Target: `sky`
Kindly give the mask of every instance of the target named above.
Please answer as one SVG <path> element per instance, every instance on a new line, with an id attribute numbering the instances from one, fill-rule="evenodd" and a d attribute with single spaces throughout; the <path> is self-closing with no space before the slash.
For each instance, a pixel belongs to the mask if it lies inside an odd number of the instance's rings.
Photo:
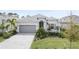
<path id="1" fill-rule="evenodd" d="M 65 16 L 69 16 L 70 14 L 70 10 L 0 10 L 1 13 L 5 12 L 6 13 L 17 13 L 21 18 L 21 16 L 25 16 L 30 15 L 31 16 L 39 14 L 44 15 L 50 17 L 60 18 Z M 75 15 L 79 15 L 79 11 L 77 10 L 72 10 L 72 14 Z"/>

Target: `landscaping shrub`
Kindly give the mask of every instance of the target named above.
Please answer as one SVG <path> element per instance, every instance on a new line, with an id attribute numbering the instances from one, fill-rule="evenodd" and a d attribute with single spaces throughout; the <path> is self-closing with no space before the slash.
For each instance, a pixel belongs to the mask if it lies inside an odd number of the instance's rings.
<path id="1" fill-rule="evenodd" d="M 60 31 L 59 35 L 58 33 L 59 37 L 63 38 L 67 37 L 65 35 L 65 32 L 61 31 Z"/>
<path id="2" fill-rule="evenodd" d="M 48 35 L 51 36 L 58 36 L 60 34 L 57 32 L 48 32 Z"/>
<path id="3" fill-rule="evenodd" d="M 12 30 L 14 32 L 12 34 L 14 35 L 18 32 L 15 30 L 16 29 Z"/>
<path id="4" fill-rule="evenodd" d="M 37 38 L 35 39 L 42 39 L 46 37 L 47 35 L 46 31 L 42 28 L 39 28 L 36 33 L 35 37 Z"/>
<path id="5" fill-rule="evenodd" d="M 57 36 L 63 38 L 65 37 L 65 33 L 66 29 L 62 28 L 60 28 L 60 32 L 48 32 L 48 36 Z M 50 31 L 50 28 L 47 29 Z"/>
<path id="6" fill-rule="evenodd" d="M 62 28 L 60 28 L 60 33 L 58 35 L 59 37 L 64 38 L 66 37 L 66 29 Z"/>
<path id="7" fill-rule="evenodd" d="M 63 28 L 60 28 L 60 31 L 64 31 L 63 32 L 67 30 Z"/>
<path id="8" fill-rule="evenodd" d="M 4 31 L 3 36 L 5 39 L 6 39 L 10 37 L 11 33 L 5 32 Z"/>
<path id="9" fill-rule="evenodd" d="M 16 34 L 17 33 L 16 30 L 12 30 L 8 32 L 12 34 L 11 36 Z"/>
<path id="10" fill-rule="evenodd" d="M 8 32 L 4 32 L 3 35 L 3 37 L 6 39 L 10 37 L 11 36 L 15 35 L 17 33 L 16 30 L 12 30 Z"/>
<path id="11" fill-rule="evenodd" d="M 2 36 L 2 33 L 0 31 L 0 36 Z"/>

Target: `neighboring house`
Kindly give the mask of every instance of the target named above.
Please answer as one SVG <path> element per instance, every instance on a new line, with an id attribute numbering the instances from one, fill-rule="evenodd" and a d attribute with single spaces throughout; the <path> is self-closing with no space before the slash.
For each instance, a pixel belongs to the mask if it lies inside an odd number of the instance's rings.
<path id="1" fill-rule="evenodd" d="M 75 15 L 71 15 L 71 16 L 62 17 L 60 20 L 60 22 L 61 26 L 59 27 L 67 29 L 71 26 L 70 25 L 71 20 L 72 20 L 74 24 L 79 25 L 79 16 Z"/>
<path id="2" fill-rule="evenodd" d="M 59 28 L 60 24 L 58 20 L 59 19 L 52 18 L 54 17 L 49 17 L 38 14 L 39 15 L 29 16 L 29 15 L 25 17 L 23 17 L 17 21 L 17 31 L 20 33 L 33 33 L 37 31 L 40 27 L 42 27 L 46 30 L 44 31 L 56 32 L 60 32 L 60 26 Z M 50 27 L 50 30 L 47 29 Z"/>

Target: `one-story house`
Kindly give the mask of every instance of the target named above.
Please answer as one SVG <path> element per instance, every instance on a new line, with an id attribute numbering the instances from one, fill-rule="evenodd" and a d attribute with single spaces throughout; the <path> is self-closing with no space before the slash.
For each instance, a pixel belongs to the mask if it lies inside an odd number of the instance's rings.
<path id="1" fill-rule="evenodd" d="M 20 18 L 21 19 L 17 20 L 17 32 L 20 33 L 34 33 L 41 27 L 42 27 L 46 30 L 44 31 L 56 32 L 60 32 L 60 25 L 59 20 L 52 17 L 48 17 L 40 14 L 36 14 L 38 15 L 30 16 L 28 14 L 28 16 Z"/>
<path id="2" fill-rule="evenodd" d="M 7 13 L 9 14 L 4 13 L 0 13 L 0 24 L 1 24 L 3 20 L 5 24 L 6 22 L 6 20 L 11 19 L 16 19 L 17 23 L 16 21 L 17 31 L 19 33 L 34 33 L 41 27 L 42 27 L 46 30 L 44 31 L 55 32 L 60 32 L 60 21 L 57 19 L 53 17 L 49 17 L 39 14 L 32 16 L 27 15 L 26 17 L 22 17 L 20 18 L 18 14 L 14 13 Z M 10 26 L 9 30 L 12 30 Z M 0 29 L 0 31 L 1 31 L 1 30 Z"/>

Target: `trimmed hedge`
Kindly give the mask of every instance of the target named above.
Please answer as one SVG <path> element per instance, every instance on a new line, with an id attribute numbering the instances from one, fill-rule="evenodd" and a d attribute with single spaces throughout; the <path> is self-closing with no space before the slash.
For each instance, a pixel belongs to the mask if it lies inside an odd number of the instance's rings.
<path id="1" fill-rule="evenodd" d="M 59 33 L 55 32 L 48 32 L 48 35 L 51 36 L 59 36 Z"/>

